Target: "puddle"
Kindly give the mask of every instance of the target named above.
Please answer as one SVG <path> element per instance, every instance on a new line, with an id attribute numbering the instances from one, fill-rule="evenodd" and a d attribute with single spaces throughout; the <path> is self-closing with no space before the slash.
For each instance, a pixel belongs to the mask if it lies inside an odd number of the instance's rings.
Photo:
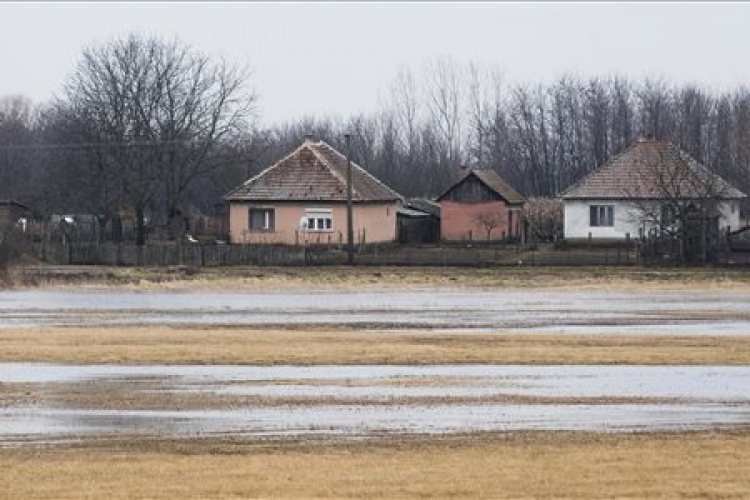
<path id="1" fill-rule="evenodd" d="M 23 408 L 14 408 L 2 412 L 2 435 L 5 441 L 21 436 L 47 438 L 54 435 L 131 434 L 183 437 L 216 434 L 256 435 L 285 437 L 325 433 L 332 437 L 363 437 L 385 433 L 438 434 L 486 431 L 517 431 L 528 430 L 612 432 L 635 431 L 692 430 L 750 424 L 750 408 L 714 405 L 489 405 L 455 405 L 361 406 L 267 407 L 214 411 L 123 411 Z"/>
<path id="2" fill-rule="evenodd" d="M 97 384 L 122 382 L 120 388 L 136 393 L 211 394 L 239 398 L 225 409 L 184 409 L 176 408 L 111 410 L 69 407 L 42 403 L 0 409 L 0 442 L 13 443 L 19 436 L 31 441 L 63 436 L 130 434 L 180 437 L 216 433 L 284 437 L 323 433 L 333 438 L 376 435 L 380 433 L 413 433 L 420 434 L 515 430 L 653 431 L 671 429 L 700 429 L 750 424 L 750 367 L 660 366 L 529 366 L 477 365 L 420 366 L 359 365 L 355 366 L 179 366 L 61 365 L 28 363 L 0 363 L 0 384 L 21 383 L 39 387 L 75 387 L 92 389 Z M 656 404 L 501 404 L 481 399 L 499 395 L 566 398 L 636 398 L 669 401 Z M 241 397 L 258 396 L 269 400 L 296 397 L 310 398 L 303 404 L 250 404 Z M 473 401 L 458 403 L 423 404 L 419 397 L 469 398 Z M 402 398 L 417 398 L 405 405 Z M 378 404 L 362 404 L 369 398 Z M 328 398 L 340 399 L 333 405 Z"/>
<path id="3" fill-rule="evenodd" d="M 37 290 L 0 291 L 0 327 L 59 325 L 215 324 L 225 325 L 342 324 L 380 326 L 390 328 L 496 329 L 599 333 L 652 331 L 678 335 L 681 331 L 703 335 L 750 335 L 750 319 L 741 316 L 750 314 L 750 294 L 739 292 L 668 292 L 652 293 L 541 291 L 510 290 L 502 291 L 467 290 L 455 291 L 436 290 L 343 292 L 311 291 L 225 293 L 215 292 L 106 290 L 75 291 Z M 694 312 L 701 312 L 701 318 L 683 317 Z M 727 317 L 727 313 L 741 317 L 733 319 Z"/>

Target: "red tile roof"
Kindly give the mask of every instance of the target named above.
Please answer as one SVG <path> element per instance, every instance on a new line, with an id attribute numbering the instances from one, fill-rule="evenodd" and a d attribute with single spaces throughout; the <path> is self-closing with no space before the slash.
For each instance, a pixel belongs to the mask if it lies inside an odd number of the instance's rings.
<path id="1" fill-rule="evenodd" d="M 745 194 L 735 188 L 668 141 L 658 140 L 641 140 L 634 143 L 620 155 L 615 157 L 577 182 L 562 193 L 562 199 L 697 199 L 709 197 L 716 197 L 724 199 L 735 199 L 744 198 Z"/>
<path id="2" fill-rule="evenodd" d="M 315 142 L 306 139 L 295 151 L 230 192 L 224 198 L 229 201 L 299 201 L 304 200 L 345 202 L 347 198 L 346 179 L 347 162 L 345 156 L 323 141 Z M 354 202 L 390 201 L 401 200 L 401 196 L 370 174 L 362 167 L 352 162 L 352 198 Z"/>

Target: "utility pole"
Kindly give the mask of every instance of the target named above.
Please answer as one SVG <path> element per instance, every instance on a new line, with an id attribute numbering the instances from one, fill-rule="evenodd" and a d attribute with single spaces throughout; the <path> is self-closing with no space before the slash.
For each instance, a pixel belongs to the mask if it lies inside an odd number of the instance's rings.
<path id="1" fill-rule="evenodd" d="M 352 178 L 351 155 L 351 135 L 347 133 L 345 136 L 346 143 L 347 173 L 347 261 L 348 265 L 354 265 L 354 251 L 353 218 L 352 195 Z"/>

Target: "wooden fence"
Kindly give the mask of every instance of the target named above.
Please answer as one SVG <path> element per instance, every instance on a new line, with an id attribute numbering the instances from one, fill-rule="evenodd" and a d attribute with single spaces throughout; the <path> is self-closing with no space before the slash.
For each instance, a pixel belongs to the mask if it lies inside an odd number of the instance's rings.
<path id="1" fill-rule="evenodd" d="M 139 247 L 134 244 L 101 244 L 79 244 L 34 246 L 31 253 L 41 260 L 56 264 L 124 266 L 171 266 L 182 265 L 199 267 L 252 265 L 260 266 L 346 265 L 347 255 L 346 249 L 338 245 L 303 246 L 258 244 L 250 245 L 152 243 Z M 440 245 L 391 245 L 363 245 L 355 250 L 355 263 L 359 265 L 381 266 L 477 266 L 623 266 L 640 264 L 639 256 L 634 246 L 575 248 L 556 249 L 551 244 L 539 245 L 466 244 Z"/>

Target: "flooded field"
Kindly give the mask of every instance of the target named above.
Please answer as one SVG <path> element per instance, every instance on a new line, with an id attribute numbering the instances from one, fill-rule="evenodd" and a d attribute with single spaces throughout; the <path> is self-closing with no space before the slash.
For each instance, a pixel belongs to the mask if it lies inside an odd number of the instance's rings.
<path id="1" fill-rule="evenodd" d="M 54 358 L 61 363 L 0 363 L 0 443 L 10 445 L 67 441 L 100 436 L 176 438 L 239 436 L 268 440 L 307 437 L 341 440 L 394 435 L 460 434 L 490 431 L 579 431 L 610 432 L 696 430 L 750 426 L 750 366 L 567 365 L 543 364 L 531 360 L 528 365 L 488 364 L 486 356 L 476 364 L 454 364 L 438 359 L 424 366 L 335 360 L 303 366 L 287 362 L 274 366 L 255 361 L 255 366 L 154 362 L 121 365 L 113 354 L 113 364 L 70 364 L 70 358 Z M 692 348 L 689 337 L 750 337 L 750 293 L 741 291 L 623 292 L 529 289 L 497 290 L 457 289 L 343 292 L 305 290 L 240 293 L 105 289 L 97 290 L 20 290 L 0 292 L 0 325 L 7 348 L 22 349 L 17 341 L 27 331 L 63 333 L 51 347 L 67 348 L 65 333 L 123 329 L 120 338 L 106 337 L 101 343 L 128 346 L 129 327 L 191 329 L 195 336 L 180 337 L 197 343 L 202 327 L 212 327 L 213 342 L 222 342 L 239 327 L 252 326 L 260 344 L 267 326 L 279 332 L 327 326 L 373 333 L 355 340 L 361 351 L 399 332 L 421 332 L 430 338 L 416 336 L 403 345 L 415 350 L 436 348 L 442 338 L 453 343 L 483 331 L 487 336 L 472 339 L 480 348 L 506 336 L 578 335 L 582 346 L 588 334 L 606 339 L 608 334 L 680 338 L 684 349 Z M 319 352 L 344 352 L 335 335 L 320 334 L 316 339 Z M 160 344 L 174 350 L 185 346 L 164 343 L 170 331 L 155 339 L 140 332 L 144 350 Z"/>
<path id="2" fill-rule="evenodd" d="M 688 430 L 750 425 L 750 367 L 561 366 L 508 366 L 486 365 L 452 366 L 315 366 L 303 367 L 52 365 L 48 364 L 0 363 L 0 383 L 6 396 L 16 388 L 24 394 L 0 409 L 0 440 L 7 444 L 64 440 L 97 435 L 131 435 L 169 437 L 204 437 L 230 434 L 268 439 L 306 436 L 342 439 L 381 436 L 385 434 L 434 434 L 524 430 L 621 432 L 639 431 Z"/>
<path id="3" fill-rule="evenodd" d="M 607 333 L 615 327 L 622 331 L 624 326 L 632 333 L 727 335 L 750 335 L 750 292 L 662 292 L 656 293 L 582 292 L 516 289 L 504 291 L 456 290 L 368 291 L 364 292 L 296 291 L 254 293 L 190 292 L 144 292 L 103 290 L 71 291 L 30 290 L 0 292 L 0 327 L 184 324 L 213 325 L 349 325 L 356 327 L 395 329 L 424 328 L 441 331 L 536 331 L 546 333 Z"/>

